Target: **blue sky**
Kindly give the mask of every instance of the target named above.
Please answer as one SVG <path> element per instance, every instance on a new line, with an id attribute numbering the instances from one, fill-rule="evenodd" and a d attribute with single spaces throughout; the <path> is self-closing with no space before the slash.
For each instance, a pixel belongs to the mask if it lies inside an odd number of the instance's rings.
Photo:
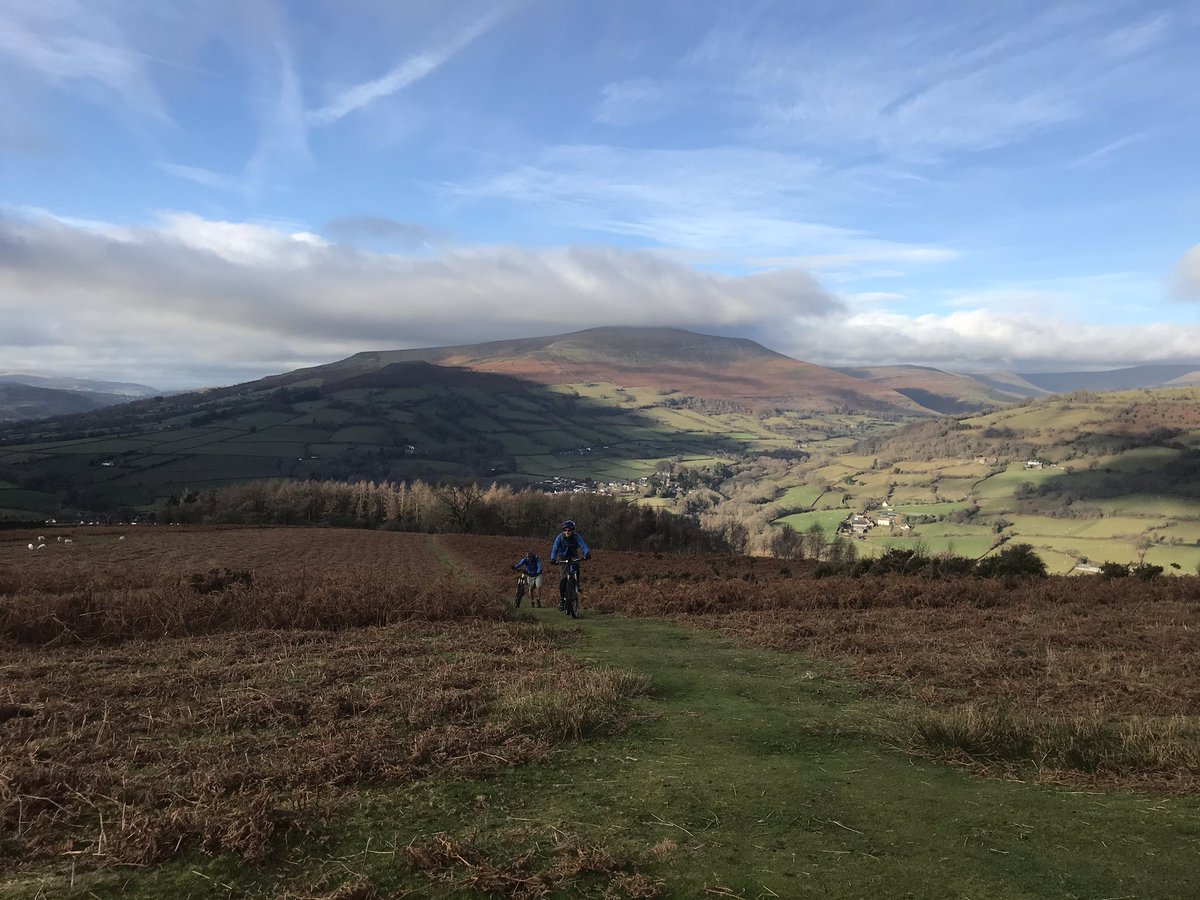
<path id="1" fill-rule="evenodd" d="M 360 350 L 462 343 L 618 324 L 668 325 L 756 339 L 778 351 L 821 364 L 927 364 L 959 371 L 1077 369 L 1200 359 L 1200 55 L 1200 6 L 1193 2 L 786 2 L 475 0 L 172 0 L 1 0 L 0 9 L 0 370 L 103 377 L 173 388 L 228 383 L 340 358 Z"/>

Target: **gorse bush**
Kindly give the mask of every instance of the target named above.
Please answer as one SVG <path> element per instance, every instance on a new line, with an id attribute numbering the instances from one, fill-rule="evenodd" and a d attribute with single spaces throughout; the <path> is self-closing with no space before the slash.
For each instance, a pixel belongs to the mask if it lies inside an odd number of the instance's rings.
<path id="1" fill-rule="evenodd" d="M 815 569 L 814 574 L 819 579 L 836 575 L 865 576 L 913 575 L 931 579 L 955 579 L 974 575 L 982 577 L 1046 577 L 1048 573 L 1044 562 L 1028 544 L 1017 544 L 1005 548 L 995 555 L 978 560 L 947 553 L 932 556 L 918 549 L 891 547 L 879 556 L 862 558 L 842 564 L 824 562 Z"/>
<path id="2" fill-rule="evenodd" d="M 1029 544 L 1021 543 L 1006 547 L 996 554 L 980 560 L 976 567 L 976 573 L 984 577 L 1007 576 L 1018 576 L 1043 578 L 1047 576 L 1047 569 L 1044 561 L 1040 558 Z"/>
<path id="3" fill-rule="evenodd" d="M 1113 562 L 1105 562 L 1100 567 L 1100 575 L 1105 578 L 1119 578 L 1132 576 L 1146 581 L 1156 578 L 1162 575 L 1165 569 L 1161 566 L 1144 563 L 1129 565 Z"/>

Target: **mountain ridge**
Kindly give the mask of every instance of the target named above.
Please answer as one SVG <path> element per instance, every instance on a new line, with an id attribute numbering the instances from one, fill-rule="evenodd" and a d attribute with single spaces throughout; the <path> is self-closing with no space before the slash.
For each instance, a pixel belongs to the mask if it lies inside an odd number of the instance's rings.
<path id="1" fill-rule="evenodd" d="M 703 398 L 735 401 L 758 407 L 767 406 L 824 411 L 840 408 L 905 415 L 929 415 L 934 412 L 888 387 L 781 354 L 748 339 L 708 335 L 675 328 L 641 328 L 609 326 L 565 334 L 467 345 L 383 351 L 364 351 L 327 365 L 305 368 L 268 379 L 281 384 L 298 383 L 313 379 L 323 383 L 399 363 L 424 362 L 512 376 L 545 385 L 596 382 L 607 382 L 622 386 L 678 391 Z"/>

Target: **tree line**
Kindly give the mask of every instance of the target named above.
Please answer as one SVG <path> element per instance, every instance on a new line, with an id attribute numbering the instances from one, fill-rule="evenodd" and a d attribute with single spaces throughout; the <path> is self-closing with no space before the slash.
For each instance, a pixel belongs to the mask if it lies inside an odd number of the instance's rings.
<path id="1" fill-rule="evenodd" d="M 158 520 L 194 524 L 220 524 L 349 527 L 433 533 L 451 531 L 547 538 L 553 535 L 565 519 L 574 519 L 591 544 L 608 549 L 686 552 L 726 552 L 730 549 L 720 536 L 702 528 L 695 520 L 604 495 L 585 493 L 554 494 L 494 484 L 486 488 L 474 483 L 437 484 L 420 481 L 405 483 L 365 481 L 349 482 L 272 479 L 233 485 L 201 493 L 190 492 L 165 504 L 157 513 Z"/>

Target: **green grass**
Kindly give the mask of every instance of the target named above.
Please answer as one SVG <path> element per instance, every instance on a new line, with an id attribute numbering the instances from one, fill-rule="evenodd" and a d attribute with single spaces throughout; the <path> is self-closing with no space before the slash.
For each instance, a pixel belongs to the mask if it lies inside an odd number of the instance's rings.
<path id="1" fill-rule="evenodd" d="M 543 859 L 600 848 L 664 887 L 661 897 L 779 897 L 1060 898 L 1185 897 L 1196 894 L 1200 803 L 1091 791 L 1058 790 L 1015 781 L 992 781 L 906 756 L 878 736 L 895 727 L 834 670 L 798 656 L 738 647 L 724 638 L 663 623 L 594 615 L 586 611 L 571 651 L 595 666 L 650 678 L 654 695 L 640 703 L 641 718 L 627 733 L 574 744 L 542 764 L 529 765 L 486 780 L 439 779 L 398 790 L 368 790 L 343 817 L 327 821 L 266 866 L 201 856 L 149 870 L 120 870 L 77 879 L 73 890 L 65 873 L 0 889 L 1 897 L 33 896 L 40 886 L 53 896 L 116 898 L 327 896 L 343 885 L 347 896 L 412 895 L 435 898 L 489 896 L 463 888 L 468 869 L 449 855 L 440 873 L 447 881 L 430 882 L 404 865 L 405 848 L 445 844 L 467 849 L 460 861 L 487 859 L 500 871 L 513 870 L 524 853 Z M 612 881 L 585 874 L 549 896 L 601 898 Z M 536 612 L 551 627 L 571 628 L 555 610 Z M 525 712 L 540 722 L 537 705 Z"/>
<path id="2" fill-rule="evenodd" d="M 57 501 L 53 495 L 37 491 L 26 490 L 15 488 L 0 488 L 0 506 L 25 512 L 30 511 L 40 513 L 52 512 L 57 506 Z"/>
<path id="3" fill-rule="evenodd" d="M 946 515 L 964 509 L 969 505 L 965 502 L 921 503 L 899 503 L 893 502 L 893 506 L 898 512 L 911 516 L 929 516 Z"/>
<path id="4" fill-rule="evenodd" d="M 847 509 L 834 509 L 792 514 L 775 520 L 775 524 L 787 524 L 797 531 L 806 532 L 813 524 L 817 524 L 825 531 L 827 539 L 832 537 L 836 529 L 845 519 L 848 514 Z"/>
<path id="5" fill-rule="evenodd" d="M 807 485 L 801 485 L 788 488 L 775 502 L 782 508 L 787 509 L 812 507 L 824 492 L 824 488 Z"/>
<path id="6" fill-rule="evenodd" d="M 982 556 L 991 548 L 994 536 L 990 534 L 930 534 L 925 532 L 925 526 L 919 526 L 910 537 L 896 537 L 885 534 L 870 534 L 865 542 L 855 541 L 861 555 L 875 556 L 891 548 L 912 548 L 922 545 L 930 554 L 949 553 L 974 559 Z"/>

